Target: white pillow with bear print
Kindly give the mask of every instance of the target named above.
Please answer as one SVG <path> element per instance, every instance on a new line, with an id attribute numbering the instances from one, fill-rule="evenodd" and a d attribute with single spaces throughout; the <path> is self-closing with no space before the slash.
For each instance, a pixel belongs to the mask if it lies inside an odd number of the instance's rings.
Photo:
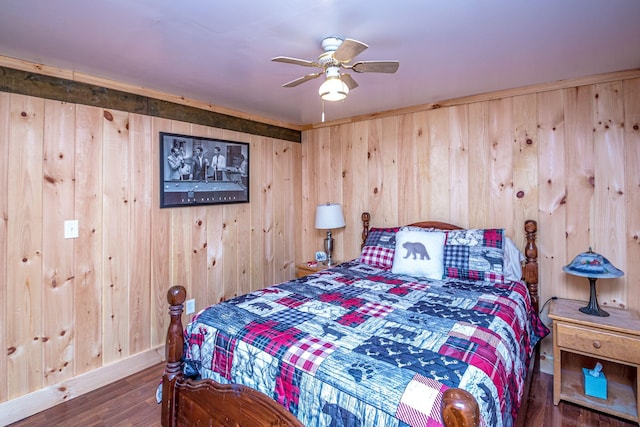
<path id="1" fill-rule="evenodd" d="M 392 269 L 393 273 L 427 278 L 435 280 L 442 280 L 444 272 L 444 246 L 446 235 L 444 232 L 431 231 L 399 230 L 396 235 L 396 241 L 395 252 Z"/>

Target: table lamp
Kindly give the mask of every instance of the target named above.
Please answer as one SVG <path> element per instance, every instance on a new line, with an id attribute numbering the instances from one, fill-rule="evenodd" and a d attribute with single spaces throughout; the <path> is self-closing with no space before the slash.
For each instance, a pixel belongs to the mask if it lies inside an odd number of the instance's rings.
<path id="1" fill-rule="evenodd" d="M 576 276 L 588 277 L 590 285 L 590 297 L 588 305 L 579 309 L 583 313 L 596 316 L 605 317 L 610 314 L 600 308 L 597 301 L 596 290 L 596 280 L 599 278 L 614 278 L 623 276 L 623 272 L 611 264 L 606 258 L 599 254 L 592 251 L 591 246 L 589 250 L 578 255 L 567 265 L 563 267 L 563 271 Z"/>
<path id="2" fill-rule="evenodd" d="M 324 249 L 327 256 L 327 265 L 333 265 L 332 255 L 334 244 L 334 240 L 332 237 L 332 229 L 342 228 L 346 225 L 340 204 L 334 204 L 328 203 L 326 204 L 318 205 L 316 209 L 315 229 L 327 229 L 327 236 L 324 241 Z"/>

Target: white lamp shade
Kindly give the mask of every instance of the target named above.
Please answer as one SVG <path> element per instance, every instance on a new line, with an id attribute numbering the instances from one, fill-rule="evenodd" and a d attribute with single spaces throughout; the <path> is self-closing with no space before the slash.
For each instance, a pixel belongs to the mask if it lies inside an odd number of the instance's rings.
<path id="1" fill-rule="evenodd" d="M 317 205 L 316 211 L 315 228 L 318 229 L 337 229 L 345 226 L 345 222 L 342 210 L 340 204 L 328 204 Z"/>
<path id="2" fill-rule="evenodd" d="M 319 89 L 319 94 L 323 100 L 328 101 L 339 101 L 345 99 L 349 91 L 348 86 L 338 77 L 328 77 L 322 84 Z"/>

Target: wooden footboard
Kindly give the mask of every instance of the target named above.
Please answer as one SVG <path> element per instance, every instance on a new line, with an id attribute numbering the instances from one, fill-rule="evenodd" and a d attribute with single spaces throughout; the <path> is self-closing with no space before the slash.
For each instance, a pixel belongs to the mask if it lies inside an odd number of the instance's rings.
<path id="1" fill-rule="evenodd" d="M 245 426 L 250 427 L 303 427 L 301 423 L 285 408 L 264 394 L 245 386 L 236 384 L 225 385 L 209 380 L 194 381 L 185 379 L 182 372 L 184 340 L 181 316 L 186 296 L 186 289 L 180 285 L 169 289 L 167 296 L 169 305 L 170 321 L 166 342 L 166 354 L 167 360 L 162 382 L 162 426 L 196 426 L 201 425 L 227 427 Z"/>
<path id="2" fill-rule="evenodd" d="M 183 361 L 184 339 L 181 317 L 186 296 L 186 289 L 181 286 L 174 286 L 168 292 L 167 297 L 169 305 L 170 322 L 167 333 L 166 344 L 166 366 L 162 381 L 162 406 L 161 421 L 163 426 L 181 426 L 210 425 L 226 427 L 297 426 L 303 426 L 292 414 L 274 400 L 262 393 L 242 385 L 222 385 L 210 380 L 193 381 L 185 378 L 183 374 Z M 479 405 L 472 395 L 463 389 L 451 388 L 444 393 L 442 405 L 443 424 L 447 427 L 478 427 L 480 423 Z M 525 226 L 527 241 L 525 252 L 526 259 L 523 275 L 528 284 L 532 301 L 536 310 L 538 301 L 537 288 L 538 272 L 536 238 L 537 226 L 535 221 L 526 221 Z M 423 222 L 411 225 L 427 227 L 434 226 L 446 229 L 460 228 L 451 224 Z M 363 243 L 366 238 L 369 228 L 369 214 L 363 214 Z M 529 392 L 530 374 L 522 403 L 526 406 Z M 522 425 L 527 413 L 520 412 L 517 425 Z M 533 357 L 531 363 L 536 363 Z"/>

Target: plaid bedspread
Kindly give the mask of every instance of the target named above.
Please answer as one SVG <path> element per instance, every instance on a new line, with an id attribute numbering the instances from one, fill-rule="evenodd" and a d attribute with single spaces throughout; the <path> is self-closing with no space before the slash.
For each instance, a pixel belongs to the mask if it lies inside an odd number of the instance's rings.
<path id="1" fill-rule="evenodd" d="M 472 393 L 480 404 L 483 425 L 492 427 L 512 425 L 519 406 L 527 363 L 537 342 L 549 332 L 532 309 L 525 283 L 501 284 L 460 280 L 424 281 L 408 276 L 400 276 L 354 261 L 312 275 L 277 285 L 214 305 L 196 315 L 185 331 L 185 374 L 201 378 L 210 378 L 221 383 L 231 382 L 245 384 L 270 396 L 288 409 L 307 427 L 336 426 L 442 426 L 440 411 L 442 393 L 449 387 L 461 387 Z"/>

